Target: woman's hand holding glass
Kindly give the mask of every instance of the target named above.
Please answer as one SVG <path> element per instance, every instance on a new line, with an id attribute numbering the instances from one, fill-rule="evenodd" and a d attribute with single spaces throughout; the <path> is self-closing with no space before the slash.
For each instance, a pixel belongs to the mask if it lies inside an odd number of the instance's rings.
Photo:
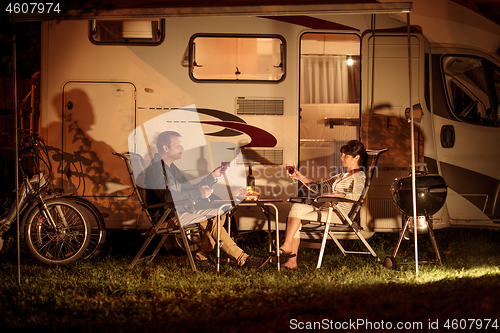
<path id="1" fill-rule="evenodd" d="M 287 163 L 286 166 L 286 170 L 288 174 L 292 179 L 292 182 L 295 183 L 296 183 L 297 173 L 298 171 L 296 169 L 294 164 L 292 163 Z"/>
<path id="2" fill-rule="evenodd" d="M 294 184 L 295 182 L 296 184 L 297 180 L 303 183 L 303 184 L 307 184 L 311 182 L 308 178 L 298 171 L 293 164 L 288 165 L 287 163 L 286 169 L 288 174 L 292 179 Z"/>

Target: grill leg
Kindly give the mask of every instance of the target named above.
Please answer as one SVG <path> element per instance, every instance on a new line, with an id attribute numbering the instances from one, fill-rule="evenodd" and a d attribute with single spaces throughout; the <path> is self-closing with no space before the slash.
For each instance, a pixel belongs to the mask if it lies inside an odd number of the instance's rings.
<path id="1" fill-rule="evenodd" d="M 404 221 L 402 230 L 401 230 L 399 238 L 396 247 L 392 256 L 387 256 L 384 260 L 384 267 L 392 269 L 395 269 L 397 264 L 395 259 L 399 250 L 400 247 L 403 239 L 404 239 L 406 231 L 408 230 L 409 220 L 408 218 L 404 218 L 404 215 L 403 217 Z"/>
<path id="2" fill-rule="evenodd" d="M 436 253 L 437 258 L 438 262 L 442 265 L 442 262 L 440 254 L 434 234 L 433 230 L 432 221 L 433 220 L 428 220 L 426 217 L 426 222 L 428 226 L 429 235 L 431 240 L 432 245 Z"/>
<path id="3" fill-rule="evenodd" d="M 395 260 L 405 234 L 409 226 L 410 219 L 406 218 L 402 229 L 395 249 L 393 255 L 385 258 L 384 263 L 385 268 L 396 268 L 396 260 Z M 437 257 L 437 261 L 442 265 L 442 260 L 440 254 L 434 234 L 432 224 L 432 220 L 428 217 L 424 218 L 428 228 L 429 235 L 432 245 Z M 415 229 L 414 232 L 418 232 Z"/>
<path id="4" fill-rule="evenodd" d="M 400 247 L 405 234 L 408 229 L 409 219 L 403 217 L 405 221 L 402 229 L 400 233 L 400 236 L 394 252 L 393 255 L 394 259 L 396 257 Z"/>

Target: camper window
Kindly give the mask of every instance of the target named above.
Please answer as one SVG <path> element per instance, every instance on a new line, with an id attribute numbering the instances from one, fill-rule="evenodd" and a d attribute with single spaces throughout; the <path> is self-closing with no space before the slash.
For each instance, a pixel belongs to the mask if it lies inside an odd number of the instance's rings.
<path id="1" fill-rule="evenodd" d="M 285 42 L 282 36 L 254 35 L 203 35 L 199 34 L 192 37 L 190 41 L 189 55 L 190 77 L 195 81 L 265 81 L 276 82 L 285 78 Z"/>
<path id="2" fill-rule="evenodd" d="M 450 108 L 454 115 L 459 119 L 466 122 L 474 124 L 492 126 L 498 126 L 498 114 L 499 80 L 494 78 L 499 72 L 498 68 L 482 57 L 462 56 L 447 56 L 443 57 L 443 71 Z"/>
<path id="3" fill-rule="evenodd" d="M 93 20 L 89 22 L 90 30 L 89 37 L 91 42 L 95 44 L 101 44 L 108 45 L 112 44 L 117 45 L 158 45 L 164 40 L 164 20 L 154 19 L 156 20 L 127 20 L 113 21 Z"/>

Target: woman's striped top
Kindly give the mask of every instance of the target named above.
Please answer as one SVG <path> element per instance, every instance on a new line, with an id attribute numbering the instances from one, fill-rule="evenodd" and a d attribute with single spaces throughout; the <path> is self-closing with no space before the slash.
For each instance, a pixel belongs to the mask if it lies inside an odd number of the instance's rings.
<path id="1" fill-rule="evenodd" d="M 366 177 L 365 172 L 359 171 L 352 174 L 344 173 L 336 175 L 328 179 L 318 183 L 314 182 L 305 185 L 316 195 L 320 195 L 330 193 L 345 193 L 345 198 L 350 200 L 357 201 L 361 196 L 365 187 Z M 347 215 L 349 213 L 353 205 L 349 203 L 339 203 L 337 207 L 341 208 Z"/>

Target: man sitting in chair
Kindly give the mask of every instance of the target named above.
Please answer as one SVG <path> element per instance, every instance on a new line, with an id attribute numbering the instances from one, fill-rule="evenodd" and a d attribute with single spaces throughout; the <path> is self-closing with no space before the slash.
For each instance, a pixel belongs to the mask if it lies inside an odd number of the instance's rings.
<path id="1" fill-rule="evenodd" d="M 156 204 L 165 202 L 172 203 L 188 199 L 191 202 L 195 203 L 204 198 L 208 198 L 213 192 L 212 186 L 218 179 L 224 175 L 225 170 L 219 167 L 196 184 L 191 184 L 173 162 L 180 159 L 184 150 L 180 133 L 172 131 L 166 131 L 159 134 L 156 143 L 158 152 L 145 172 L 146 196 L 146 201 L 148 205 Z M 215 247 L 217 242 L 217 209 L 198 211 L 190 211 L 185 207 L 176 207 L 177 215 L 182 224 L 200 223 L 204 230 L 200 246 L 195 257 L 195 262 L 198 267 L 205 267 L 209 265 L 209 255 Z M 254 257 L 247 254 L 239 248 L 222 226 L 221 231 L 222 250 L 235 260 L 240 267 L 259 269 L 269 262 L 269 258 Z M 158 221 L 164 212 L 158 210 L 150 212 L 153 219 Z M 167 228 L 173 228 L 178 222 L 176 218 L 168 220 Z M 221 218 L 221 224 L 223 225 L 225 218 L 225 213 Z M 174 211 L 171 217 L 175 217 Z"/>
<path id="2" fill-rule="evenodd" d="M 352 140 L 340 148 L 342 155 L 342 165 L 347 168 L 347 172 L 336 175 L 327 180 L 318 183 L 310 180 L 298 171 L 296 171 L 290 176 L 299 180 L 313 193 L 326 197 L 336 197 L 349 199 L 354 201 L 359 200 L 364 190 L 366 177 L 364 170 L 366 170 L 367 154 L 363 144 L 356 140 Z M 284 242 L 280 248 L 280 257 L 289 259 L 281 266 L 290 269 L 298 269 L 297 256 L 300 240 L 300 231 L 303 219 L 307 223 L 311 221 L 326 222 L 327 210 L 322 208 L 323 204 L 315 204 L 311 205 L 299 203 L 294 203 L 291 208 L 288 216 Z M 352 207 L 352 203 L 339 203 L 338 207 L 348 215 Z M 342 223 L 339 217 L 333 213 L 331 223 Z"/>

